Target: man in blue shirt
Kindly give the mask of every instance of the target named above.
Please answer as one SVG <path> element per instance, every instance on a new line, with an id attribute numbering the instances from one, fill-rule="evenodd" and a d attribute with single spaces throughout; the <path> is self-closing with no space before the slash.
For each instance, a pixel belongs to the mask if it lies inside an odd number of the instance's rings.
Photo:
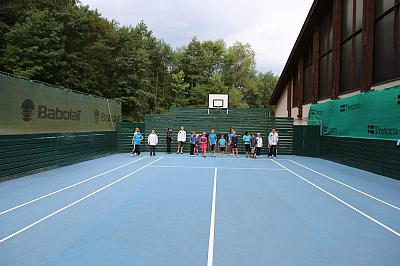
<path id="1" fill-rule="evenodd" d="M 252 138 L 248 131 L 246 131 L 244 137 L 243 135 L 244 146 L 245 144 L 246 157 L 250 157 L 249 156 L 251 149 L 251 138 Z"/>
<path id="2" fill-rule="evenodd" d="M 217 140 L 217 135 L 215 134 L 215 130 L 213 129 L 212 128 L 211 133 L 208 138 L 209 144 L 210 142 L 210 147 L 213 154 L 214 157 L 215 155 L 215 147 Z"/>
<path id="3" fill-rule="evenodd" d="M 133 151 L 132 149 L 131 156 L 135 155 L 140 156 L 141 156 L 140 146 L 142 139 L 143 141 L 143 136 L 141 135 L 140 130 L 139 128 L 136 128 L 136 130 L 132 139 Z"/>

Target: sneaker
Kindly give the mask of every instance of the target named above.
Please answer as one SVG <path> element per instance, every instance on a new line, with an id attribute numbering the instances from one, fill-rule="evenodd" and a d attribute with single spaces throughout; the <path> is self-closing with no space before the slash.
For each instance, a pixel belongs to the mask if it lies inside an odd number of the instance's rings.
<path id="1" fill-rule="evenodd" d="M 190 157 L 195 157 L 195 155 L 190 155 Z"/>
<path id="2" fill-rule="evenodd" d="M 131 152 L 130 156 L 133 157 L 133 154 Z"/>
<path id="3" fill-rule="evenodd" d="M 182 154 L 183 154 L 183 152 L 179 153 Z"/>

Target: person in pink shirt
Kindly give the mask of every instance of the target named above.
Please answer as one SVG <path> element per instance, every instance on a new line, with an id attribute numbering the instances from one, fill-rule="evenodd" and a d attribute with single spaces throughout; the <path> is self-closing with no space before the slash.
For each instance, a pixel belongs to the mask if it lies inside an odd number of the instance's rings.
<path id="1" fill-rule="evenodd" d="M 200 141 L 202 152 L 202 156 L 205 157 L 206 157 L 206 152 L 208 143 L 208 139 L 206 135 L 206 132 L 203 132 L 201 138 L 200 136 Z"/>

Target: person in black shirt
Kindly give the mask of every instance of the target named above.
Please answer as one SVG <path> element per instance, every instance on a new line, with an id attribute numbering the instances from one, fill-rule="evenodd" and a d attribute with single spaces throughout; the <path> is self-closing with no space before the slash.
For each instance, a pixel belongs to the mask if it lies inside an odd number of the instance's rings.
<path id="1" fill-rule="evenodd" d="M 172 128 L 168 128 L 167 130 L 166 141 L 167 145 L 166 154 L 170 154 L 172 153 L 171 150 L 171 144 L 173 140 L 172 133 Z"/>

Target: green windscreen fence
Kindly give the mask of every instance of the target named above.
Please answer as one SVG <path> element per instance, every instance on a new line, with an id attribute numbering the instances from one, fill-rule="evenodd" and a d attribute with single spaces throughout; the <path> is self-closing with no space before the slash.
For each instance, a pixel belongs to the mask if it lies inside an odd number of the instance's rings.
<path id="1" fill-rule="evenodd" d="M 115 130 L 116 124 L 121 118 L 121 103 L 116 101 L 75 92 L 71 90 L 57 87 L 0 73 L 0 135 L 21 134 L 27 134 L 63 132 L 78 132 L 111 131 Z"/>
<path id="2" fill-rule="evenodd" d="M 348 98 L 333 100 L 325 103 L 313 104 L 310 109 L 309 114 L 309 125 L 322 125 L 322 135 L 329 136 L 376 139 L 395 140 L 400 138 L 400 87 L 394 87 L 389 89 L 368 92 L 359 94 Z"/>

